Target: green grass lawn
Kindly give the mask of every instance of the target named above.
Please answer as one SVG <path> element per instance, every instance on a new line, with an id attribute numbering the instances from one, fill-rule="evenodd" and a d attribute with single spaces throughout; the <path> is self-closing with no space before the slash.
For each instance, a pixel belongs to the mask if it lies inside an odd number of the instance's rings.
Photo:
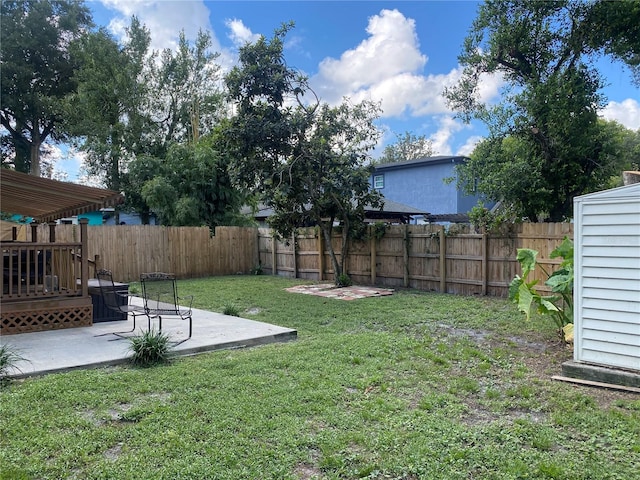
<path id="1" fill-rule="evenodd" d="M 550 380 L 572 353 L 559 343 L 550 321 L 537 318 L 526 324 L 513 305 L 503 299 L 460 297 L 400 289 L 391 297 L 369 298 L 350 302 L 285 292 L 285 288 L 302 282 L 263 276 L 238 276 L 181 281 L 182 294 L 194 294 L 196 307 L 221 312 L 226 306 L 236 305 L 241 316 L 297 329 L 297 341 L 254 348 L 214 352 L 175 360 L 171 365 L 148 368 L 119 367 L 80 371 L 12 382 L 0 391 L 0 479 L 302 479 L 313 478 L 428 479 L 640 479 L 640 397 L 634 394 L 588 388 Z"/>

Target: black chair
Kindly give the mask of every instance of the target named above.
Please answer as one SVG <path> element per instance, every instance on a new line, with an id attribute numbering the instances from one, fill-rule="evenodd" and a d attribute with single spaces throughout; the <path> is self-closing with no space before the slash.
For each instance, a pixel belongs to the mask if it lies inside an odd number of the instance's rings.
<path id="1" fill-rule="evenodd" d="M 122 334 L 129 333 L 133 333 L 136 329 L 136 317 L 146 315 L 144 308 L 139 306 L 131 305 L 131 301 L 132 295 L 129 294 L 127 290 L 118 290 L 115 285 L 112 276 L 112 271 L 101 269 L 96 272 L 96 277 L 98 281 L 101 297 L 105 307 L 117 313 L 127 315 L 131 314 L 133 317 L 133 329 L 120 332 L 114 332 L 98 335 L 97 336 L 107 335 L 111 334 L 125 338 Z M 150 331 L 151 323 L 150 318 L 148 318 L 148 328 Z"/>
<path id="2" fill-rule="evenodd" d="M 144 310 L 150 322 L 152 318 L 159 318 L 159 331 L 162 331 L 162 317 L 171 316 L 180 318 L 182 320 L 188 320 L 189 324 L 188 337 L 176 343 L 176 345 L 184 342 L 191 338 L 192 334 L 192 306 L 193 296 L 179 297 L 175 275 L 170 273 L 152 272 L 154 273 L 141 273 L 140 280 L 142 287 L 144 303 Z M 181 300 L 186 305 L 180 306 Z"/>

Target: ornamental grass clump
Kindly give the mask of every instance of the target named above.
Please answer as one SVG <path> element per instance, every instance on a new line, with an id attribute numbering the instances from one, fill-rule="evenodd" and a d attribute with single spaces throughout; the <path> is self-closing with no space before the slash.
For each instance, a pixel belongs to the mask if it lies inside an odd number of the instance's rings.
<path id="1" fill-rule="evenodd" d="M 235 316 L 240 316 L 240 308 L 236 305 L 232 303 L 228 303 L 224 305 L 223 312 L 224 315 Z"/>
<path id="2" fill-rule="evenodd" d="M 130 360 L 134 365 L 142 367 L 148 367 L 162 364 L 166 364 L 170 362 L 172 355 L 172 349 L 169 337 L 166 333 L 156 331 L 152 329 L 138 336 L 134 336 L 129 339 L 130 343 L 129 349 L 132 353 Z"/>
<path id="3" fill-rule="evenodd" d="M 14 370 L 20 372 L 20 369 L 16 365 L 18 362 L 26 360 L 14 348 L 6 344 L 0 346 L 0 386 L 8 382 L 10 372 Z"/>

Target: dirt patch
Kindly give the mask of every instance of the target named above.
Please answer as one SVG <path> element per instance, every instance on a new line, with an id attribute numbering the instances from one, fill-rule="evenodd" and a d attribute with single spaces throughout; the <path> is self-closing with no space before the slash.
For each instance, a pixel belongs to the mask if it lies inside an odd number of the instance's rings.
<path id="1" fill-rule="evenodd" d="M 117 461 L 120 456 L 122 449 L 123 444 L 122 443 L 118 443 L 103 453 L 104 457 L 109 461 L 113 462 Z"/>
<path id="2" fill-rule="evenodd" d="M 387 296 L 393 294 L 393 289 L 388 289 L 373 287 L 361 286 L 337 287 L 332 284 L 314 284 L 310 285 L 299 285 L 285 289 L 289 292 L 307 294 L 329 298 L 344 300 L 353 300 L 371 297 Z"/>
<path id="3" fill-rule="evenodd" d="M 464 336 L 480 346 L 499 347 L 504 348 L 507 344 L 515 355 L 513 360 L 523 365 L 527 371 L 526 376 L 530 383 L 545 382 L 555 382 L 551 377 L 555 375 L 562 375 L 562 364 L 573 358 L 573 345 L 563 343 L 559 341 L 544 341 L 538 338 L 530 339 L 519 337 L 502 337 L 482 330 L 454 329 L 450 328 L 449 334 L 453 336 Z M 590 397 L 602 408 L 616 408 L 616 403 L 622 401 L 638 400 L 639 396 L 633 393 L 604 388 L 580 385 L 575 384 L 569 387 Z M 526 412 L 522 415 L 536 415 L 536 413 Z M 523 418 L 516 414 L 514 414 L 514 418 Z"/>

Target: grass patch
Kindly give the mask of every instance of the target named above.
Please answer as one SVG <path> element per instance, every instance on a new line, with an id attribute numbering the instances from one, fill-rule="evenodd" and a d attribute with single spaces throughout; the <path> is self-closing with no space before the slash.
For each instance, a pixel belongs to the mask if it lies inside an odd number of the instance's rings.
<path id="1" fill-rule="evenodd" d="M 165 333 L 151 329 L 139 335 L 135 336 L 129 338 L 129 349 L 131 353 L 130 359 L 133 364 L 139 367 L 149 367 L 169 363 L 172 356 L 171 345 L 169 336 Z"/>
<path id="2" fill-rule="evenodd" d="M 233 303 L 228 303 L 223 306 L 222 312 L 224 315 L 235 316 L 240 316 L 240 308 L 236 305 Z"/>
<path id="3" fill-rule="evenodd" d="M 9 376 L 19 370 L 16 366 L 17 363 L 26 359 L 13 347 L 9 344 L 0 345 L 0 388 L 9 382 Z"/>
<path id="4" fill-rule="evenodd" d="M 298 341 L 249 349 L 222 351 L 182 358 L 161 368 L 143 369 L 124 367 L 70 372 L 14 382 L 0 392 L 0 478 L 166 479 L 181 478 L 249 479 L 356 478 L 457 479 L 478 478 L 624 479 L 635 477 L 640 459 L 640 404 L 633 394 L 597 390 L 551 381 L 547 371 L 571 356 L 543 318 L 525 323 L 513 305 L 501 299 L 462 297 L 401 290 L 390 296 L 349 302 L 284 292 L 299 281 L 263 276 L 243 276 L 182 281 L 181 290 L 195 295 L 196 307 L 220 312 L 231 303 L 254 319 L 298 329 Z"/>

